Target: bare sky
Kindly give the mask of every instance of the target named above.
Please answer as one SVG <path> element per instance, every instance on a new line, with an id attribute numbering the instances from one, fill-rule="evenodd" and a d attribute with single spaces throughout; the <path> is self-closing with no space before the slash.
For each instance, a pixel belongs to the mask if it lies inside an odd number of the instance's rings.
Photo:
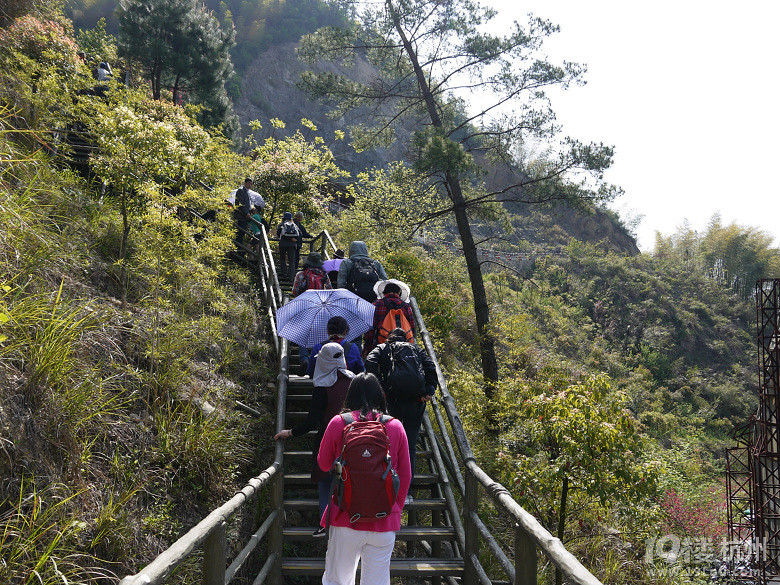
<path id="1" fill-rule="evenodd" d="M 712 214 L 719 212 L 725 225 L 732 222 L 761 229 L 775 236 L 775 244 L 780 245 L 780 193 L 775 176 L 780 150 L 780 117 L 777 75 L 780 52 L 780 1 L 756 0 L 733 2 L 694 0 L 658 0 L 650 4 L 620 0 L 482 0 L 499 10 L 499 19 L 525 21 L 529 12 L 557 23 L 561 29 L 546 45 L 552 60 L 566 59 L 588 65 L 587 85 L 550 96 L 565 133 L 582 140 L 599 141 L 616 146 L 615 162 L 606 179 L 623 187 L 627 193 L 612 205 L 625 218 L 644 216 L 636 230 L 642 251 L 652 251 L 657 230 L 668 236 L 687 219 L 693 229 L 704 230 Z"/>

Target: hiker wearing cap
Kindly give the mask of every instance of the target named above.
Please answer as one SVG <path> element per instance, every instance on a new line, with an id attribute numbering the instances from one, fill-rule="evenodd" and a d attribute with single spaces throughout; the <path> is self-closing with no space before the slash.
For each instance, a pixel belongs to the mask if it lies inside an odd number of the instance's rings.
<path id="1" fill-rule="evenodd" d="M 323 263 L 320 253 L 315 251 L 308 254 L 301 271 L 297 273 L 295 277 L 291 294 L 291 298 L 294 298 L 303 292 L 310 289 L 319 290 L 328 290 L 332 289 L 330 281 L 326 273 L 323 268 Z"/>
<path id="2" fill-rule="evenodd" d="M 378 299 L 373 303 L 375 307 L 374 320 L 374 327 L 364 335 L 364 341 L 363 356 L 367 356 L 372 349 L 386 340 L 387 336 L 393 329 L 402 328 L 407 332 L 408 341 L 413 343 L 415 331 L 415 323 L 411 307 L 408 301 L 410 294 L 409 286 L 404 282 L 394 279 L 388 279 L 377 282 L 374 287 L 374 291 Z M 385 322 L 389 315 L 394 318 L 392 326 Z"/>
<path id="3" fill-rule="evenodd" d="M 280 271 L 280 278 L 292 281 L 295 277 L 297 244 L 301 237 L 300 232 L 293 220 L 293 216 L 291 212 L 285 212 L 282 221 L 277 230 L 277 237 L 279 241 Z"/>
<path id="4" fill-rule="evenodd" d="M 325 429 L 331 419 L 342 411 L 349 386 L 355 374 L 347 368 L 344 349 L 339 343 L 330 342 L 321 346 L 315 356 L 316 364 L 313 377 L 314 387 L 308 413 L 304 421 L 294 428 L 282 430 L 274 436 L 276 440 L 302 436 L 314 429 L 318 429 L 312 450 L 311 480 L 318 484 L 319 500 L 319 518 L 323 517 L 329 499 L 331 483 L 331 474 L 320 469 L 317 463 L 319 448 Z M 318 527 L 314 533 L 315 537 L 325 536 L 325 527 Z"/>
<path id="5" fill-rule="evenodd" d="M 328 277 L 322 268 L 323 262 L 319 252 L 311 252 L 307 257 L 302 270 L 296 274 L 291 293 L 291 298 L 294 298 L 307 290 L 329 290 L 332 288 Z M 299 347 L 299 363 L 301 367 L 301 374 L 305 375 L 309 368 L 309 363 L 310 348 Z"/>
<path id="6" fill-rule="evenodd" d="M 339 249 L 334 252 L 334 258 L 324 261 L 323 268 L 328 275 L 333 288 L 337 288 L 338 278 L 338 271 L 344 259 L 345 254 L 343 250 Z"/>

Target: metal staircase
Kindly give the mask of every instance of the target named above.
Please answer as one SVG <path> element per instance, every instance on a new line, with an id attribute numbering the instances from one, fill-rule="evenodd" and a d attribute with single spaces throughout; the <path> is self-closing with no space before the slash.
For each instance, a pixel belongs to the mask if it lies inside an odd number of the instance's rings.
<path id="1" fill-rule="evenodd" d="M 405 507 L 403 525 L 397 536 L 390 575 L 428 580 L 437 585 L 441 583 L 474 585 L 537 584 L 537 555 L 542 552 L 562 573 L 566 582 L 579 585 L 600 585 L 599 581 L 497 483 L 480 468 L 473 455 L 417 303 L 411 298 L 419 338 L 436 365 L 441 395 L 429 403 L 417 447 L 417 470 L 411 489 L 415 502 Z M 202 551 L 202 584 L 206 585 L 228 585 L 240 574 L 243 582 L 251 585 L 318 582 L 324 570 L 326 539 L 315 539 L 312 534 L 319 521 L 316 487 L 310 480 L 311 444 L 315 431 L 304 437 L 277 442 L 274 463 L 250 481 L 237 495 L 210 514 L 140 572 L 124 578 L 119 585 L 155 585 L 165 583 L 176 568 L 198 550 Z M 256 258 L 247 247 L 238 259 L 255 272 L 265 301 L 273 341 L 279 360 L 276 431 L 296 425 L 306 414 L 312 393 L 312 380 L 297 375 L 297 348 L 276 335 L 275 312 L 287 299 L 291 283 L 278 279 L 275 253 L 263 228 L 261 251 Z M 227 536 L 230 522 L 248 505 L 271 512 L 257 520 L 258 528 L 239 552 L 228 554 Z M 502 526 L 509 526 L 511 546 L 503 548 L 479 511 L 502 516 Z M 304 243 L 328 259 L 336 248 L 327 231 Z"/>

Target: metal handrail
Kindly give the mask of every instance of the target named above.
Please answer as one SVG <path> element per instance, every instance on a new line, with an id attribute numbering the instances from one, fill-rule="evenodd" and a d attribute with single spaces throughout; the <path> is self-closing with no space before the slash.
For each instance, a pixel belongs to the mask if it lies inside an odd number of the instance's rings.
<path id="1" fill-rule="evenodd" d="M 310 240 L 310 251 L 312 252 L 316 251 L 320 252 L 324 260 L 331 259 L 331 255 L 328 251 L 328 245 L 334 253 L 338 249 L 327 230 L 323 230 Z M 318 248 L 315 243 L 319 239 L 323 240 L 322 241 Z"/>
<path id="2" fill-rule="evenodd" d="M 536 568 L 536 552 L 537 546 L 562 573 L 568 582 L 578 585 L 603 585 L 563 545 L 561 541 L 550 533 L 529 513 L 513 499 L 505 487 L 491 478 L 477 463 L 440 366 L 430 336 L 415 298 L 411 297 L 410 302 L 416 323 L 418 335 L 435 365 L 442 398 L 431 402 L 444 446 L 449 444 L 448 430 L 438 410 L 440 403 L 446 413 L 452 435 L 460 453 L 460 463 L 464 468 L 464 481 L 458 486 L 462 493 L 464 506 L 465 541 L 466 583 L 485 582 L 486 575 L 478 559 L 479 537 L 483 538 L 513 585 L 535 585 L 537 581 Z M 479 489 L 480 485 L 495 504 L 515 521 L 515 554 L 514 567 L 495 541 L 478 515 Z M 448 449 L 449 455 L 455 458 L 455 452 Z M 439 435 L 435 435 L 434 440 L 439 440 Z"/>

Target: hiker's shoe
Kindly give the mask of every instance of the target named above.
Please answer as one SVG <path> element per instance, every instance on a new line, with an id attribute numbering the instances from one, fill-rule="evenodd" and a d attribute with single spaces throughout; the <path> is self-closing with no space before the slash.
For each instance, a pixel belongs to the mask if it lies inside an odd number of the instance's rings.
<path id="1" fill-rule="evenodd" d="M 326 535 L 326 528 L 321 526 L 320 526 L 313 532 L 312 536 L 315 538 L 325 537 Z"/>

